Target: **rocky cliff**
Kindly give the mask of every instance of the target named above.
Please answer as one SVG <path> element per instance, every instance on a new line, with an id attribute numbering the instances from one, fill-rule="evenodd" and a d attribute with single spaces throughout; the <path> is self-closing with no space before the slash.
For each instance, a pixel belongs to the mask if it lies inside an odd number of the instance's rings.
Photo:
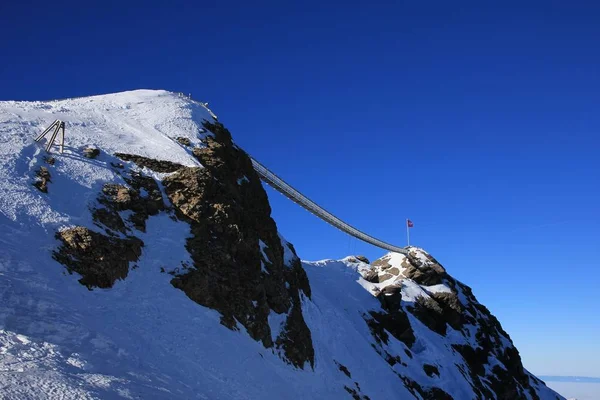
<path id="1" fill-rule="evenodd" d="M 523 368 L 518 352 L 494 316 L 476 300 L 469 287 L 453 279 L 440 264 L 422 249 L 412 248 L 409 255 L 389 254 L 371 263 L 363 257 L 301 263 L 294 248 L 279 233 L 261 182 L 244 151 L 234 144 L 230 132 L 201 104 L 165 91 L 138 91 L 54 102 L 0 102 L 0 331 L 0 383 L 7 398 L 136 398 L 271 399 L 290 398 L 391 399 L 561 399 Z M 67 122 L 66 152 L 47 154 L 32 138 L 56 118 Z"/>
<path id="2" fill-rule="evenodd" d="M 284 359 L 297 367 L 314 364 L 314 351 L 309 330 L 302 316 L 301 297 L 310 297 L 310 286 L 293 247 L 279 237 L 266 194 L 248 156 L 232 142 L 231 135 L 221 123 L 204 121 L 201 146 L 189 148 L 190 153 L 202 163 L 202 167 L 183 165 L 133 154 L 117 153 L 113 155 L 128 163 L 127 168 L 121 163 L 111 163 L 112 170 L 126 183 L 104 183 L 92 211 L 94 222 L 103 232 L 95 232 L 84 226 L 77 226 L 59 230 L 56 235 L 62 243 L 53 253 L 53 257 L 70 271 L 82 276 L 79 282 L 89 288 L 109 288 L 128 275 L 129 265 L 140 257 L 144 243 L 136 234 L 146 232 L 146 219 L 162 211 L 189 225 L 191 234 L 186 240 L 185 246 L 193 262 L 162 266 L 162 270 L 173 276 L 170 283 L 197 303 L 220 312 L 222 325 L 238 331 L 240 324 L 253 339 L 261 341 L 265 347 L 280 349 Z M 160 181 L 144 173 L 144 169 L 155 172 L 168 174 Z M 277 326 L 269 326 L 269 316 L 274 316 Z M 164 199 L 159 184 L 165 192 Z"/>
<path id="3" fill-rule="evenodd" d="M 434 350 L 439 356 L 447 356 L 443 364 L 437 365 L 426 357 L 422 359 L 424 372 L 431 378 L 431 387 L 424 388 L 412 380 L 408 374 L 402 376 L 402 366 L 397 371 L 413 391 L 426 398 L 455 398 L 444 390 L 444 385 L 436 384 L 446 370 L 455 368 L 461 378 L 472 388 L 472 398 L 521 399 L 539 399 L 538 389 L 543 383 L 524 369 L 518 351 L 498 321 L 487 308 L 479 303 L 474 296 L 470 287 L 452 278 L 436 259 L 422 249 L 412 248 L 407 256 L 391 253 L 368 265 L 359 264 L 357 269 L 365 280 L 362 285 L 380 300 L 384 312 L 371 312 L 367 319 L 378 345 L 378 350 L 390 363 L 393 369 L 396 364 L 403 365 L 402 359 L 406 355 L 390 352 L 387 346 L 390 335 L 403 342 L 409 350 L 405 354 L 411 358 L 411 353 Z M 423 328 L 433 332 L 445 344 L 444 349 L 427 349 L 427 343 L 420 338 Z M 459 363 L 449 364 L 450 359 L 459 359 Z"/>

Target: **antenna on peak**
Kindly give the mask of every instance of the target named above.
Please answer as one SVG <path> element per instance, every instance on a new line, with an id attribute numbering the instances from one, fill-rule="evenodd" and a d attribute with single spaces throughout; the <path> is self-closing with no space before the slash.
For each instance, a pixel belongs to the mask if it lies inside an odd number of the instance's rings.
<path id="1" fill-rule="evenodd" d="M 61 131 L 60 152 L 62 154 L 64 149 L 65 129 L 65 123 L 62 121 L 57 119 L 37 137 L 36 136 L 35 142 L 40 142 L 54 127 L 54 129 L 50 137 L 50 139 L 46 145 L 45 150 L 49 152 L 58 134 L 59 130 Z"/>

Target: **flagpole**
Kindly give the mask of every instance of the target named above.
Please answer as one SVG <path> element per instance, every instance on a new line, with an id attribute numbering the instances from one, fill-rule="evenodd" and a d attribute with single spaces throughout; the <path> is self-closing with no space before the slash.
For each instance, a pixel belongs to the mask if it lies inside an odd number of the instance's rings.
<path id="1" fill-rule="evenodd" d="M 406 219 L 406 223 L 407 237 L 407 247 L 410 247 L 410 243 L 409 228 L 408 219 Z"/>

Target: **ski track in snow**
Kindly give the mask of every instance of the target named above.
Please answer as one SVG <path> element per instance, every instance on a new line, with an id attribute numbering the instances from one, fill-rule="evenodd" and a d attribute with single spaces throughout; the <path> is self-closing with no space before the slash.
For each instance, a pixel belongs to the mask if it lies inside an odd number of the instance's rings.
<path id="1" fill-rule="evenodd" d="M 285 363 L 277 354 L 251 339 L 244 329 L 233 331 L 221 326 L 219 313 L 196 304 L 170 285 L 170 276 L 160 269 L 192 262 L 184 244 L 190 233 L 188 224 L 174 221 L 164 213 L 148 218 L 146 233 L 137 235 L 146 243 L 141 257 L 124 281 L 119 281 L 110 289 L 89 291 L 50 256 L 58 244 L 53 234 L 63 226 L 83 225 L 95 230 L 89 209 L 105 182 L 124 183 L 109 165 L 120 161 L 111 155 L 116 152 L 130 153 L 192 166 L 201 166 L 188 150 L 174 140 L 177 136 L 189 139 L 193 146 L 201 146 L 201 120 L 213 120 L 208 110 L 197 103 L 165 91 L 140 90 L 118 94 L 48 102 L 0 102 L 0 399 L 349 399 L 344 386 L 352 387 L 359 381 L 361 392 L 372 399 L 413 398 L 387 363 L 372 349 L 373 338 L 363 316 L 372 310 L 381 311 L 378 300 L 372 295 L 375 285 L 363 280 L 359 272 L 368 268 L 368 264 L 329 260 L 303 263 L 312 287 L 312 299 L 303 298 L 303 315 L 310 329 L 315 349 L 315 369 L 299 370 Z M 458 399 L 472 398 L 472 392 L 457 368 L 447 367 L 465 362 L 449 349 L 449 341 L 469 340 L 458 333 L 442 340 L 409 314 L 417 338 L 412 359 L 402 358 L 408 366 L 395 365 L 396 371 L 407 375 L 423 386 L 439 385 Z M 37 169 L 44 164 L 44 144 L 33 143 L 33 139 L 57 118 L 66 122 L 66 148 L 61 156 L 54 147 L 52 154 L 56 159 L 47 196 L 31 186 Z M 449 290 L 445 285 L 422 287 L 406 279 L 402 287 L 404 301 L 414 301 L 417 295 Z M 442 365 L 441 380 L 428 377 L 421 366 L 425 363 Z M 390 336 L 389 353 L 404 354 L 405 345 Z M 97 159 L 83 158 L 81 150 L 90 145 L 102 151 Z M 280 331 L 283 315 L 272 314 L 269 318 L 273 332 Z M 291 265 L 293 254 L 281 236 L 286 265 Z M 391 263 L 401 268 L 402 255 L 390 254 Z M 340 372 L 333 359 L 349 369 L 352 379 Z"/>

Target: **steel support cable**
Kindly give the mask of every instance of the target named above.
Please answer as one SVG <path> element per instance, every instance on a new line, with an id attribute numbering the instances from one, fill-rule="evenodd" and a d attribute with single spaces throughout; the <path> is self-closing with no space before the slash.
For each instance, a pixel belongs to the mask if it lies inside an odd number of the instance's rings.
<path id="1" fill-rule="evenodd" d="M 401 247 L 395 246 L 373 237 L 351 226 L 318 205 L 288 184 L 253 158 L 251 156 L 251 160 L 254 168 L 264 182 L 285 196 L 311 213 L 329 224 L 358 239 L 383 249 L 403 254 L 408 254 L 407 250 Z"/>

